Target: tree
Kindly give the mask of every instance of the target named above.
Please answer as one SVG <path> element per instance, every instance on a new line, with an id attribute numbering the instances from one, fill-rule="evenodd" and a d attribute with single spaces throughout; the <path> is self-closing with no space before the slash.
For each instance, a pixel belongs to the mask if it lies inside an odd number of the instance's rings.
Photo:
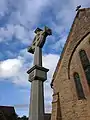
<path id="1" fill-rule="evenodd" d="M 18 117 L 17 120 L 28 120 L 28 116 L 27 118 L 24 114 L 22 117 Z"/>

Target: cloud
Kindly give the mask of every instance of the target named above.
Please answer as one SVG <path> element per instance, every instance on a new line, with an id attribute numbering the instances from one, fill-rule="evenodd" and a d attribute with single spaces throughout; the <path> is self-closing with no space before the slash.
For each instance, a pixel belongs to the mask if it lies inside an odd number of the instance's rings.
<path id="1" fill-rule="evenodd" d="M 28 86 L 29 84 L 28 77 L 27 70 L 30 69 L 33 63 L 32 59 L 33 61 L 33 55 L 29 54 L 27 51 L 27 49 L 22 49 L 24 50 L 21 50 L 18 57 L 22 60 L 22 67 L 20 68 L 15 76 L 11 78 L 11 81 L 15 84 L 19 86 Z"/>
<path id="2" fill-rule="evenodd" d="M 9 24 L 11 25 L 7 25 L 6 27 L 1 27 L 0 30 L 0 42 L 8 39 L 9 40 L 11 40 L 14 33 L 14 29 L 13 25 Z"/>
<path id="3" fill-rule="evenodd" d="M 21 43 L 26 44 L 30 44 L 32 39 L 33 39 L 34 35 L 33 31 L 27 31 L 24 27 L 19 24 L 16 25 L 12 24 L 8 24 L 5 26 L 0 28 L 0 42 L 8 41 L 12 40 L 10 41 L 14 40 L 13 37 L 13 36 L 17 37 L 15 38 L 21 41 Z"/>
<path id="4" fill-rule="evenodd" d="M 12 39 L 13 35 L 14 36 L 18 39 L 24 44 L 29 44 L 33 37 L 34 36 L 33 31 L 33 27 L 38 23 L 39 17 L 45 6 L 49 6 L 48 5 L 49 2 L 46 0 L 38 0 L 38 3 L 36 0 L 25 0 L 21 1 L 21 0 L 19 1 L 15 0 L 17 1 L 9 0 L 3 0 L 5 1 L 0 3 L 4 4 L 2 5 L 3 9 L 1 11 L 2 15 L 2 19 L 5 18 L 5 13 L 7 12 L 8 19 L 3 27 L 3 24 L 0 30 L 0 41 L 7 40 L 7 41 Z M 5 7 L 6 8 L 4 11 L 4 5 Z M 17 4 L 18 1 L 18 6 Z M 37 2 L 37 4 L 35 3 Z"/>
<path id="5" fill-rule="evenodd" d="M 17 82 L 17 83 L 21 81 L 27 81 L 26 80 L 26 75 L 27 77 L 26 71 L 33 66 L 33 55 L 29 54 L 26 49 L 24 49 L 20 51 L 19 56 L 14 59 L 9 59 L 1 61 L 0 66 L 0 72 L 1 70 L 0 75 L 0 77 L 7 78 L 7 77 L 11 78 L 9 77 L 14 77 L 14 82 Z M 51 81 L 52 80 L 50 80 L 55 69 L 55 67 L 58 61 L 59 57 L 59 55 L 51 54 L 45 54 L 43 57 L 43 66 L 44 66 L 49 69 L 48 75 L 48 79 Z M 18 77 L 18 81 L 17 80 Z M 23 80 L 22 79 L 23 77 Z"/>
<path id="6" fill-rule="evenodd" d="M 81 4 L 83 8 L 84 7 L 90 6 L 90 0 L 72 0 L 64 1 L 62 2 L 58 0 L 52 0 L 52 2 L 47 0 L 14 0 L 1 0 L 0 3 L 0 44 L 2 41 L 5 45 L 9 40 L 14 41 L 18 40 L 23 44 L 28 46 L 30 44 L 34 37 L 34 29 L 38 26 L 42 27 L 42 26 L 46 25 L 50 26 L 51 29 L 52 27 L 53 35 L 53 36 L 49 38 L 51 39 L 47 46 L 49 46 L 48 54 L 45 53 L 43 56 L 43 65 L 44 67 L 49 69 L 47 80 L 44 87 L 45 93 L 45 110 L 46 112 L 50 112 L 51 110 L 52 90 L 50 87 L 50 83 L 52 79 L 52 76 L 56 67 L 59 57 L 59 55 L 55 54 L 52 53 L 51 50 L 54 49 L 54 51 L 61 51 L 61 46 L 63 46 L 66 40 L 66 37 L 68 33 L 76 12 L 75 13 L 76 6 Z M 11 59 L 12 58 L 7 58 L 7 60 L 2 60 L 0 63 L 0 76 L 2 80 L 6 80 L 7 79 L 16 85 L 21 86 L 26 86 L 26 88 L 29 84 L 28 79 L 28 75 L 26 72 L 28 69 L 32 67 L 33 63 L 33 56 L 26 51 L 26 49 L 24 49 L 19 51 L 19 52 L 15 58 Z M 13 53 L 10 50 L 9 53 L 6 51 L 8 55 L 11 52 L 11 56 Z M 14 35 L 16 39 L 12 39 Z M 1 57 L 3 53 L 0 53 Z"/>
<path id="7" fill-rule="evenodd" d="M 4 15 L 8 9 L 7 7 L 7 3 L 6 0 L 0 0 L 0 18 L 4 16 Z"/>
<path id="8" fill-rule="evenodd" d="M 53 94 L 52 90 L 50 86 L 50 78 L 48 82 L 49 83 L 44 83 L 44 98 L 45 108 L 45 112 L 49 113 L 48 112 L 50 113 L 51 112 L 52 104 L 51 105 L 52 98 L 52 94 Z"/>
<path id="9" fill-rule="evenodd" d="M 26 51 L 26 49 L 22 50 L 21 50 L 19 55 L 18 57 L 14 59 L 10 59 L 2 61 L 0 65 L 0 77 L 5 78 L 9 78 L 9 82 L 10 81 L 16 85 L 21 86 L 30 86 L 28 79 L 28 74 L 26 72 L 33 64 L 33 58 L 32 58 L 33 56 Z M 45 54 L 43 57 L 43 65 L 44 67 L 49 69 L 48 75 L 47 77 L 47 81 L 45 83 L 44 88 L 45 94 L 44 92 L 45 98 L 45 110 L 46 112 L 50 112 L 51 110 L 51 106 L 52 94 L 52 90 L 50 86 L 51 80 L 52 80 L 52 76 L 54 71 L 59 58 L 59 55 L 51 54 Z"/>
<path id="10" fill-rule="evenodd" d="M 43 57 L 43 66 L 49 69 L 48 75 L 48 79 L 51 81 L 52 76 L 55 69 L 57 63 L 59 59 L 59 55 L 53 54 L 45 54 Z"/>
<path id="11" fill-rule="evenodd" d="M 54 40 L 53 39 L 52 44 L 50 43 L 49 47 L 51 50 L 51 46 L 55 51 L 60 51 L 60 53 L 62 49 L 66 40 L 68 34 L 73 21 L 76 14 L 76 10 L 75 12 L 77 6 L 80 5 L 82 6 L 82 8 L 86 7 L 90 7 L 90 1 L 88 0 L 84 1 L 86 0 L 75 0 L 71 1 L 73 0 L 64 1 L 60 3 L 61 2 L 57 0 L 57 2 L 54 0 L 50 3 L 52 3 L 50 7 L 52 8 L 51 15 L 53 15 L 53 17 L 51 16 L 50 15 L 48 21 L 50 21 L 49 25 L 51 26 L 53 32 L 53 36 Z"/>
<path id="12" fill-rule="evenodd" d="M 9 81 L 10 81 L 15 84 L 19 86 L 25 86 L 29 85 L 28 78 L 27 70 L 31 68 L 32 64 L 33 55 L 29 54 L 27 51 L 27 49 L 22 49 L 24 50 L 21 50 L 19 54 L 16 58 L 12 59 L 10 59 L 4 60 L 0 62 L 0 78 L 3 78 L 4 78 L 5 81 L 8 77 Z M 2 80 L 4 80 L 2 79 L 0 79 Z"/>
<path id="13" fill-rule="evenodd" d="M 19 57 L 18 59 L 8 59 L 4 61 L 0 62 L 0 77 L 6 78 L 14 76 L 17 74 L 22 65 L 22 59 L 21 61 Z"/>
<path id="14" fill-rule="evenodd" d="M 33 57 L 28 54 L 26 49 L 23 50 L 21 50 L 18 56 L 19 57 L 13 58 L 15 59 L 10 59 L 4 60 L 0 62 L 0 77 L 3 78 L 4 78 L 4 80 L 8 78 L 9 80 L 10 81 L 15 84 L 20 86 L 24 86 L 28 85 L 29 81 L 28 83 L 28 77 L 27 73 L 26 73 L 28 68 L 31 67 L 32 64 L 32 58 Z M 29 63 L 28 59 L 29 60 L 31 61 L 30 63 Z M 2 78 L 1 80 L 3 80 Z"/>
<path id="15" fill-rule="evenodd" d="M 45 54 L 43 57 L 43 65 L 44 67 L 49 69 L 49 70 L 46 82 L 44 84 L 44 88 L 45 102 L 45 112 L 51 112 L 51 107 L 52 107 L 51 103 L 52 99 L 52 90 L 50 86 L 51 80 L 52 80 L 52 76 L 54 71 L 59 58 L 59 55 L 51 54 Z M 23 56 L 25 61 L 23 62 L 25 63 L 23 67 L 25 68 L 22 68 L 21 72 L 18 73 L 16 77 L 14 77 L 14 83 L 18 85 L 22 85 L 26 86 L 29 85 L 28 79 L 28 75 L 26 73 L 26 68 L 30 67 L 31 66 L 32 66 L 32 58 L 29 56 L 31 55 L 27 53 L 26 50 L 22 50 L 24 51 L 21 51 L 21 55 Z M 29 60 L 31 59 L 31 61 Z M 27 54 L 24 54 L 25 53 Z M 30 64 L 31 62 L 31 65 Z"/>
<path id="16" fill-rule="evenodd" d="M 76 0 L 72 0 L 74 1 L 70 0 L 70 5 L 71 3 L 72 7 L 77 7 L 75 6 L 81 5 L 83 7 L 90 7 L 90 1 L 88 0 L 84 1 L 86 0 L 78 0 L 80 1 Z"/>
<path id="17" fill-rule="evenodd" d="M 52 80 L 52 76 L 56 67 L 56 65 L 59 59 L 59 55 L 53 54 L 45 54 L 43 57 L 43 65 L 44 67 L 49 69 L 48 76 L 47 74 L 47 79 L 44 85 L 44 89 L 45 93 L 44 91 L 45 99 L 45 112 L 51 112 L 52 104 L 51 105 L 52 97 L 52 90 L 50 86 L 51 80 Z"/>
<path id="18" fill-rule="evenodd" d="M 6 14 L 7 15 L 6 22 L 4 26 L 2 25 L 1 29 L 0 30 L 0 41 L 6 41 L 12 40 L 13 36 L 14 36 L 24 44 L 28 45 L 29 44 L 30 44 L 34 36 L 34 34 L 33 32 L 36 27 L 36 26 L 41 25 L 42 22 L 46 20 L 47 22 L 48 20 L 48 24 L 52 28 L 53 32 L 57 33 L 57 35 L 53 34 L 54 37 L 55 35 L 57 42 L 58 40 L 57 38 L 59 34 L 60 37 L 63 31 L 68 34 L 67 31 L 67 30 L 69 31 L 71 25 L 74 17 L 75 16 L 75 12 L 76 6 L 81 4 L 83 6 L 81 7 L 86 7 L 90 5 L 90 4 L 89 0 L 83 1 L 85 0 L 78 0 L 80 1 L 74 0 L 73 1 L 69 0 L 67 3 L 67 1 L 61 2 L 61 7 L 59 4 L 60 1 L 56 0 L 58 1 L 52 0 L 52 2 L 51 2 L 47 0 L 38 0 L 38 2 L 35 0 L 15 0 L 17 1 L 9 0 L 1 0 L 0 3 L 0 9 L 1 19 L 5 18 Z M 51 9 L 51 14 L 47 11 L 50 9 Z M 44 17 L 44 15 L 46 16 L 48 17 Z M 44 13 L 47 12 L 47 14 Z M 17 4 L 18 1 L 18 6 Z M 43 23 L 46 24 L 47 24 L 47 23 Z"/>

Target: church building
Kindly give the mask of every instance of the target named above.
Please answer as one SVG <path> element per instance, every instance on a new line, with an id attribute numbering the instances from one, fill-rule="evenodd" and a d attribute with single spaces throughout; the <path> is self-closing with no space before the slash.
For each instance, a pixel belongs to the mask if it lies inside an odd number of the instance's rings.
<path id="1" fill-rule="evenodd" d="M 84 8 L 78 10 L 75 18 L 71 28 L 67 39 L 65 45 L 61 54 L 60 60 L 59 60 L 55 71 L 53 77 L 51 84 L 51 88 L 53 89 L 53 93 L 52 110 L 51 120 L 90 120 L 90 8 Z"/>

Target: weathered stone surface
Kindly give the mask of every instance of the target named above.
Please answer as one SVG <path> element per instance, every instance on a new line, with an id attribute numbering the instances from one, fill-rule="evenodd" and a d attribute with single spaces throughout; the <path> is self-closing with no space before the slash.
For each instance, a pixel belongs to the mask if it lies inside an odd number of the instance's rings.
<path id="1" fill-rule="evenodd" d="M 34 39 L 32 45 L 29 47 L 28 52 L 32 53 L 33 55 L 34 53 L 34 66 L 26 72 L 29 74 L 29 80 L 31 83 L 31 89 L 30 104 L 29 116 L 29 120 L 44 120 L 44 94 L 43 83 L 47 78 L 47 73 L 49 70 L 43 67 L 42 66 L 42 48 L 45 42 L 47 36 L 50 35 L 51 35 L 51 29 L 50 29 L 47 27 L 45 27 L 44 30 L 42 30 L 39 28 L 36 29 L 35 32 L 37 34 Z"/>
<path id="2" fill-rule="evenodd" d="M 42 48 L 46 40 L 46 38 L 48 35 L 52 35 L 52 33 L 51 29 L 46 26 L 44 28 L 44 30 L 43 30 L 39 28 L 38 27 L 35 31 L 36 35 L 31 46 L 29 47 L 28 48 L 28 52 L 32 53 L 33 54 L 34 54 L 36 46 L 40 47 L 41 48 Z"/>
<path id="3" fill-rule="evenodd" d="M 50 70 L 43 67 L 35 65 L 36 66 L 34 66 L 29 70 L 27 72 L 29 75 L 29 81 L 32 82 L 34 80 L 38 80 L 36 79 L 43 81 L 44 82 L 47 78 L 47 72 Z"/>
<path id="4" fill-rule="evenodd" d="M 53 91 L 54 93 L 59 92 L 60 106 L 59 105 L 60 109 L 62 118 L 58 119 L 59 120 L 90 120 L 90 89 L 87 83 L 86 77 L 85 76 L 84 71 L 82 67 L 78 52 L 82 49 L 84 49 L 86 52 L 89 59 L 90 61 L 90 41 L 89 43 L 90 37 L 90 9 L 88 8 L 86 9 L 80 9 L 77 14 L 74 21 L 70 32 L 67 40 L 63 51 L 60 59 L 56 68 L 56 70 L 53 77 L 52 85 Z M 74 72 L 78 72 L 80 75 L 81 82 L 85 96 L 86 99 L 80 100 L 78 100 L 76 89 L 74 81 L 73 74 Z M 52 111 L 56 111 L 58 107 L 54 107 L 56 106 L 52 104 Z M 53 116 L 54 112 L 52 112 L 52 115 L 51 120 L 57 120 L 55 115 L 53 118 Z"/>

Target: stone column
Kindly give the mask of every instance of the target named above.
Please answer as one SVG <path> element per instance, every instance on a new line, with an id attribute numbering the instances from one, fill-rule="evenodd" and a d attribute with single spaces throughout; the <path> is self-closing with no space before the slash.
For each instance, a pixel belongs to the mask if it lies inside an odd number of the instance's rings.
<path id="1" fill-rule="evenodd" d="M 34 65 L 42 66 L 42 48 L 41 48 L 37 46 L 35 47 L 34 60 Z"/>
<path id="2" fill-rule="evenodd" d="M 35 48 L 34 59 L 34 66 L 29 70 L 27 72 L 29 75 L 29 80 L 31 83 L 31 91 L 30 104 L 29 119 L 30 120 L 44 120 L 44 95 L 43 82 L 47 79 L 47 75 L 48 69 L 47 69 L 43 67 L 42 66 L 42 49 L 40 47 L 36 46 Z"/>

